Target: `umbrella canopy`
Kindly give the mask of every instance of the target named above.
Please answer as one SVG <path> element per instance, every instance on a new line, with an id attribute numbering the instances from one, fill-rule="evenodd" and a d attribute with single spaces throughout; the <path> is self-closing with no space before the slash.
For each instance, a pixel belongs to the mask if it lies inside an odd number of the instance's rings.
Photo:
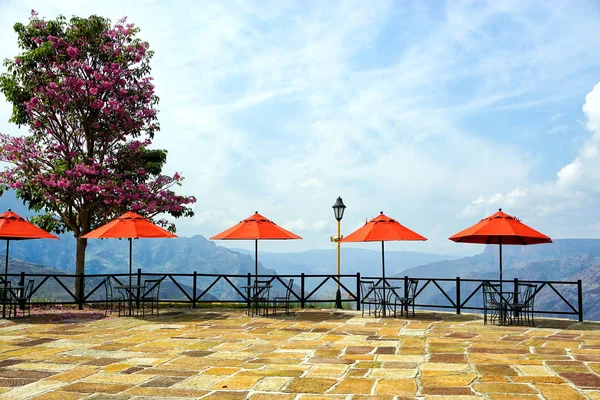
<path id="1" fill-rule="evenodd" d="M 253 215 L 242 221 L 230 228 L 210 238 L 210 240 L 255 240 L 255 275 L 258 276 L 258 240 L 279 240 L 302 239 L 301 237 L 279 226 L 272 221 L 263 216 L 256 211 Z"/>
<path id="2" fill-rule="evenodd" d="M 5 284 L 7 283 L 9 245 L 10 240 L 46 239 L 57 239 L 59 238 L 34 225 L 10 210 L 0 215 L 0 239 L 6 240 L 6 252 L 4 278 Z"/>
<path id="3" fill-rule="evenodd" d="M 82 238 L 98 238 L 102 239 L 107 238 L 125 238 L 129 239 L 129 284 L 131 287 L 132 263 L 132 239 L 145 238 L 177 238 L 178 236 L 152 223 L 140 215 L 133 212 L 127 212 L 114 220 L 82 236 Z"/>
<path id="4" fill-rule="evenodd" d="M 82 236 L 84 238 L 126 238 L 130 239 L 147 238 L 176 238 L 178 236 L 152 223 L 140 215 L 133 212 L 127 212 L 114 220 Z"/>
<path id="5" fill-rule="evenodd" d="M 502 281 L 502 245 L 528 245 L 548 243 L 552 243 L 551 238 L 522 223 L 518 218 L 504 213 L 500 208 L 499 211 L 488 217 L 483 219 L 476 224 L 450 237 L 450 240 L 461 243 L 498 244 L 499 248 L 500 281 Z"/>
<path id="6" fill-rule="evenodd" d="M 365 223 L 366 224 L 340 241 L 343 242 L 360 242 L 381 241 L 382 247 L 382 272 L 383 284 L 385 284 L 385 268 L 384 245 L 384 241 L 425 241 L 427 238 L 405 227 L 395 220 L 387 216 L 380 212 L 380 215 Z"/>

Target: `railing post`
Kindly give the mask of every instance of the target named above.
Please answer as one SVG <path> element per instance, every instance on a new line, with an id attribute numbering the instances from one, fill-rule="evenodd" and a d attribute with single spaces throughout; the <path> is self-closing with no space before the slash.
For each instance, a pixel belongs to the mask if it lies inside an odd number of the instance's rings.
<path id="1" fill-rule="evenodd" d="M 79 276 L 79 291 L 80 295 L 78 299 L 78 306 L 79 310 L 83 310 L 84 300 L 85 296 L 84 289 L 84 282 L 85 276 L 84 278 L 84 273 L 80 273 Z"/>
<path id="2" fill-rule="evenodd" d="M 408 297 L 408 276 L 404 276 L 404 298 L 407 299 Z"/>
<path id="3" fill-rule="evenodd" d="M 20 296 L 23 300 L 22 299 L 19 303 L 19 308 L 21 309 L 22 313 L 25 308 L 25 301 L 24 299 L 26 295 L 25 290 L 25 272 L 22 271 L 20 275 L 20 278 L 19 285 L 23 287 L 23 291 L 21 296 Z"/>
<path id="4" fill-rule="evenodd" d="M 248 315 L 250 315 L 251 307 L 251 290 L 253 290 L 249 287 L 252 286 L 251 277 L 252 277 L 251 273 L 248 273 L 247 276 L 247 284 L 248 288 L 247 293 L 247 303 Z"/>
<path id="5" fill-rule="evenodd" d="M 197 272 L 195 271 L 193 271 L 193 289 L 192 308 L 195 309 L 196 309 L 197 290 Z"/>
<path id="6" fill-rule="evenodd" d="M 579 316 L 579 322 L 583 322 L 583 301 L 582 284 L 582 280 L 578 280 L 577 282 L 578 290 L 578 309 L 579 313 L 578 318 Z"/>
<path id="7" fill-rule="evenodd" d="M 514 278 L 513 289 L 514 296 L 513 297 L 513 303 L 516 304 L 519 302 L 519 298 L 518 300 L 519 295 L 518 290 L 518 278 Z M 527 298 L 526 300 L 528 300 Z"/>
<path id="8" fill-rule="evenodd" d="M 460 315 L 461 313 L 461 279 L 460 277 L 456 277 L 456 313 Z"/>
<path id="9" fill-rule="evenodd" d="M 138 310 L 140 306 L 139 298 L 140 300 L 140 290 L 139 286 L 141 286 L 141 274 L 142 276 L 141 268 L 138 268 L 137 271 L 137 284 L 138 288 L 136 290 L 136 306 Z"/>
<path id="10" fill-rule="evenodd" d="M 360 283 L 361 277 L 360 272 L 357 272 L 356 291 L 357 307 L 357 311 L 360 311 L 361 309 L 361 302 Z"/>
<path id="11" fill-rule="evenodd" d="M 303 273 L 301 273 L 301 308 L 304 309 L 305 307 L 305 274 Z"/>

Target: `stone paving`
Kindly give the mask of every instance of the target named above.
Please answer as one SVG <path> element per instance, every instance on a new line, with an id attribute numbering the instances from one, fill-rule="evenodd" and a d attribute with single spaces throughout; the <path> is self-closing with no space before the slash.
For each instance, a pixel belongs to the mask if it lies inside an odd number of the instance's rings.
<path id="1" fill-rule="evenodd" d="M 479 316 L 419 312 L 415 319 L 361 317 L 359 312 L 308 309 L 283 316 L 250 318 L 240 309 L 205 309 L 201 310 L 170 310 L 159 317 L 140 318 L 108 317 L 93 311 L 54 312 L 48 315 L 34 315 L 29 319 L 0 321 L 0 399 L 187 399 L 192 398 L 234 400 L 393 400 L 407 398 L 446 399 L 600 399 L 600 324 L 546 319 L 538 319 L 536 328 L 485 326 Z"/>

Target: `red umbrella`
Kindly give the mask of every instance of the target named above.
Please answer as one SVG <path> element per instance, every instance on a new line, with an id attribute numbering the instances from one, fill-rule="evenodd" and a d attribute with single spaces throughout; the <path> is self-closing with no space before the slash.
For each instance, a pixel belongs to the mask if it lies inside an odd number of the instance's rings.
<path id="1" fill-rule="evenodd" d="M 147 238 L 177 238 L 178 236 L 152 223 L 143 217 L 133 212 L 127 212 L 112 221 L 82 236 L 82 238 L 124 238 L 129 239 L 129 286 L 131 286 L 132 264 L 132 239 Z"/>
<path id="2" fill-rule="evenodd" d="M 10 210 L 0 215 L 0 239 L 6 240 L 6 251 L 4 279 L 6 285 L 7 279 L 8 268 L 9 246 L 10 240 L 44 239 L 57 239 L 59 238 L 34 225 Z"/>
<path id="3" fill-rule="evenodd" d="M 301 239 L 301 237 L 279 226 L 270 220 L 261 215 L 256 211 L 253 215 L 230 228 L 210 238 L 210 240 L 255 240 L 255 275 L 258 276 L 258 240 L 278 240 Z"/>
<path id="4" fill-rule="evenodd" d="M 502 283 L 502 245 L 528 245 L 548 243 L 552 243 L 551 238 L 522 223 L 519 219 L 503 212 L 500 208 L 499 211 L 474 225 L 450 237 L 449 239 L 456 242 L 467 243 L 490 244 L 499 244 L 499 250 L 500 280 Z"/>
<path id="5" fill-rule="evenodd" d="M 384 245 L 384 241 L 424 241 L 428 239 L 402 225 L 398 222 L 380 212 L 380 215 L 365 223 L 366 224 L 340 241 L 343 242 L 360 242 L 381 241 L 382 251 L 382 281 L 385 286 L 385 268 Z"/>

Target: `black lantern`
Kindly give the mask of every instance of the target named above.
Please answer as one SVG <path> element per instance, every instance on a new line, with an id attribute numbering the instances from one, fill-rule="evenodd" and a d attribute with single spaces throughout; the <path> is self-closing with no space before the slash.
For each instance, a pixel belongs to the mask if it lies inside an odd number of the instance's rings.
<path id="1" fill-rule="evenodd" d="M 335 219 L 338 221 L 341 221 L 346 207 L 343 202 L 341 197 L 338 197 L 335 203 L 332 207 L 334 212 Z"/>

